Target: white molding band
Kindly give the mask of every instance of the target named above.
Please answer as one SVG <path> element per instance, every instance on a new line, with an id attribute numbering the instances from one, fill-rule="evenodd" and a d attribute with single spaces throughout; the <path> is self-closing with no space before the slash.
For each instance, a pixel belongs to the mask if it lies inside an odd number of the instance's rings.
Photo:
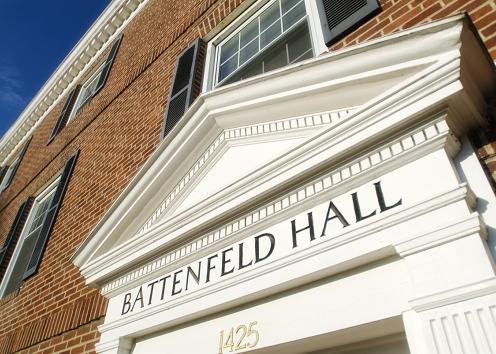
<path id="1" fill-rule="evenodd" d="M 289 256 L 281 258 L 264 267 L 251 269 L 236 277 L 224 279 L 180 296 L 171 301 L 163 302 L 143 310 L 104 324 L 99 327 L 102 332 L 113 330 L 127 324 L 139 321 L 182 305 L 218 292 L 223 289 L 232 287 L 266 275 L 308 259 L 312 256 L 316 256 L 372 236 L 380 231 L 453 203 L 466 198 L 467 189 L 461 185 L 410 206 L 406 208 L 402 208 L 380 219 L 359 225 L 355 229 L 340 234 L 325 241 L 297 251 Z M 396 254 L 392 240 L 384 240 L 376 245 L 372 253 L 363 253 L 349 254 L 347 260 L 356 260 L 354 264 L 350 263 L 350 269 L 377 261 Z M 281 290 L 280 285 L 286 283 L 285 289 L 289 289 L 301 283 L 297 274 L 287 273 L 283 277 L 277 278 L 279 283 L 273 284 L 271 289 L 276 292 Z M 329 260 L 329 264 L 319 264 L 323 268 L 327 267 L 326 275 L 333 273 L 333 269 L 344 271 L 343 265 L 344 261 Z M 143 276 L 122 291 L 128 290 L 137 283 L 141 284 L 147 280 Z M 119 292 L 110 292 L 106 297 L 115 297 Z M 315 269 L 316 274 L 321 269 Z"/>
<path id="2" fill-rule="evenodd" d="M 4 135 L 0 141 L 0 165 L 4 165 L 21 144 L 26 141 L 34 130 L 43 120 L 53 108 L 73 87 L 85 72 L 108 46 L 122 31 L 126 26 L 141 10 L 147 4 L 149 0 L 113 0 L 71 51 L 19 116 L 16 121 Z"/>

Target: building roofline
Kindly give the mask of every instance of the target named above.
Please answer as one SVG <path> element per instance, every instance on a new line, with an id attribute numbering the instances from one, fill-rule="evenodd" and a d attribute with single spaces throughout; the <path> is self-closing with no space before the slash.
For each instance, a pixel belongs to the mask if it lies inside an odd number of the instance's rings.
<path id="1" fill-rule="evenodd" d="M 33 131 L 59 101 L 77 82 L 84 73 L 115 38 L 140 11 L 149 0 L 113 0 L 96 20 L 48 79 L 0 140 L 0 165 L 4 165 L 21 144 L 27 140 Z"/>

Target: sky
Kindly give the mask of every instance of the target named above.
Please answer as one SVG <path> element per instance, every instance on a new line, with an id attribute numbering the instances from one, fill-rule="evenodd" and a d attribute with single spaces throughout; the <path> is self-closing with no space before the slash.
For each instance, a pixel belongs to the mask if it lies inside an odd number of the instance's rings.
<path id="1" fill-rule="evenodd" d="M 110 0 L 0 0 L 0 136 L 1 138 L 48 79 L 53 72 L 110 2 Z"/>

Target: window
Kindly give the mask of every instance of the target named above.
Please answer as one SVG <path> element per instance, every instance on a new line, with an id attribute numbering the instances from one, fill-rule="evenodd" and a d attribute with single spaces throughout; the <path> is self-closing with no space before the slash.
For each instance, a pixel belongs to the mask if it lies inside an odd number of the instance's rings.
<path id="1" fill-rule="evenodd" d="M 15 220 L 13 228 L 22 228 L 19 239 L 3 277 L 0 287 L 0 297 L 12 292 L 19 288 L 24 280 L 37 272 L 49 237 L 71 176 L 77 158 L 79 154 L 79 150 L 68 159 L 60 176 L 40 193 L 36 197 L 23 226 Z M 8 240 L 2 248 L 9 247 L 13 237 L 12 235 L 8 235 Z M 22 213 L 20 210 L 16 219 L 20 219 Z M 9 234 L 18 231 L 12 229 Z M 22 206 L 20 209 L 25 210 Z"/>
<path id="2" fill-rule="evenodd" d="M 326 46 L 340 38 L 374 14 L 379 8 L 378 0 L 258 0 L 223 30 L 218 28 L 212 31 L 218 33 L 208 44 L 205 51 L 205 42 L 199 38 L 192 43 L 177 56 L 175 69 L 168 96 L 161 138 L 165 138 L 175 127 L 201 91 L 206 91 L 216 87 L 268 72 L 312 57 L 328 50 Z M 204 71 L 206 76 L 201 79 Z M 246 3 L 255 1 L 247 0 Z"/>
<path id="3" fill-rule="evenodd" d="M 72 110 L 66 122 L 69 123 L 89 99 L 93 97 L 97 90 L 99 82 L 105 67 L 106 67 L 106 63 L 103 63 L 91 76 L 81 87 L 76 101 Z"/>
<path id="4" fill-rule="evenodd" d="M 43 223 L 48 212 L 52 201 L 55 194 L 59 179 L 57 179 L 36 198 L 32 207 L 18 243 L 6 272 L 4 279 L 0 287 L 0 296 L 8 294 L 20 287 L 26 270 L 32 254 L 42 230 Z"/>
<path id="5" fill-rule="evenodd" d="M 103 64 L 99 66 L 85 82 L 82 86 L 78 85 L 72 89 L 68 95 L 65 103 L 47 142 L 50 143 L 55 137 L 65 126 L 69 121 L 73 119 L 84 105 L 103 88 L 105 84 L 116 55 L 116 54 L 121 42 L 122 36 L 114 42 L 106 59 Z"/>
<path id="6" fill-rule="evenodd" d="M 258 0 L 248 9 L 225 28 L 208 43 L 205 76 L 202 90 L 206 91 L 222 85 L 234 82 L 304 60 L 328 51 L 328 46 L 335 42 L 364 22 L 380 10 L 378 0 Z"/>
<path id="7" fill-rule="evenodd" d="M 304 0 L 274 0 L 269 2 L 215 46 L 215 54 L 213 76 L 213 86 L 230 83 L 259 74 L 267 72 L 314 56 L 306 8 Z"/>

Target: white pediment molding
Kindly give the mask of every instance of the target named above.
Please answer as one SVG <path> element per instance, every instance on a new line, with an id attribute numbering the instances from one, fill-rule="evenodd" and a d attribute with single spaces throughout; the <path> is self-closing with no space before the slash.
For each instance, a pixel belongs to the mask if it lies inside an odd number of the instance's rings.
<path id="1" fill-rule="evenodd" d="M 172 190 L 160 204 L 160 205 L 146 222 L 135 235 L 141 235 L 150 229 L 165 214 L 170 214 L 169 210 L 174 208 L 174 202 L 184 196 L 184 192 L 190 184 L 195 184 L 196 177 L 202 173 L 205 168 L 212 160 L 215 161 L 221 153 L 229 144 L 259 137 L 259 140 L 274 141 L 278 137 L 288 139 L 288 136 L 304 136 L 305 132 L 313 132 L 325 126 L 328 126 L 343 119 L 357 108 L 350 108 L 300 117 L 295 117 L 267 123 L 263 123 L 227 129 L 217 136 L 213 142 L 209 144 L 205 150 L 187 172 L 176 184 Z"/>
<path id="2" fill-rule="evenodd" d="M 74 256 L 74 263 L 79 266 L 88 283 L 102 285 L 116 279 L 119 288 L 119 279 L 132 279 L 127 270 L 151 259 L 164 267 L 168 256 L 198 247 L 198 241 L 216 237 L 206 231 L 227 218 L 234 220 L 241 211 L 252 209 L 265 200 L 267 195 L 277 194 L 298 182 L 312 180 L 316 174 L 320 175 L 379 147 L 386 148 L 387 137 L 393 137 L 409 126 L 420 126 L 426 119 L 432 123 L 437 113 L 448 110 L 447 124 L 457 136 L 484 123 L 479 112 L 483 109 L 483 95 L 494 88 L 494 71 L 470 26 L 463 17 L 456 17 L 311 60 L 263 76 L 241 82 L 201 95 L 172 132 L 161 145 Z M 150 223 L 148 229 L 136 235 L 160 206 L 167 194 L 167 186 L 175 186 L 191 167 L 208 145 L 223 131 L 256 124 L 262 124 L 358 106 L 357 110 L 311 137 L 275 161 L 262 167 L 181 214 Z M 137 276 L 143 276 L 147 271 L 139 271 Z M 486 59 L 489 65 L 478 65 Z M 349 170 L 352 174 L 359 164 Z M 159 253 L 167 256 L 155 258 Z"/>
<path id="3" fill-rule="evenodd" d="M 306 208 L 309 200 L 316 201 L 327 199 L 358 186 L 374 176 L 384 174 L 417 157 L 439 149 L 444 148 L 450 155 L 454 155 L 459 149 L 459 142 L 450 134 L 445 118 L 445 113 L 441 113 L 437 119 L 405 135 L 399 137 L 378 148 L 368 152 L 358 158 L 330 171 L 323 175 L 241 216 L 166 253 L 144 264 L 105 284 L 102 288 L 102 294 L 111 296 L 133 287 L 138 282 L 142 283 L 171 268 L 176 268 L 204 255 L 242 238 L 248 232 L 252 233 L 267 226 L 267 221 L 272 222 L 286 218 L 289 213 L 295 214 Z M 455 200 L 466 199 L 468 204 L 473 205 L 473 196 L 468 190 L 462 188 L 461 192 L 455 195 L 449 190 L 445 199 L 440 199 L 435 208 Z M 159 232 L 168 233 L 167 229 Z M 429 210 L 429 206 L 425 206 L 425 210 Z"/>

